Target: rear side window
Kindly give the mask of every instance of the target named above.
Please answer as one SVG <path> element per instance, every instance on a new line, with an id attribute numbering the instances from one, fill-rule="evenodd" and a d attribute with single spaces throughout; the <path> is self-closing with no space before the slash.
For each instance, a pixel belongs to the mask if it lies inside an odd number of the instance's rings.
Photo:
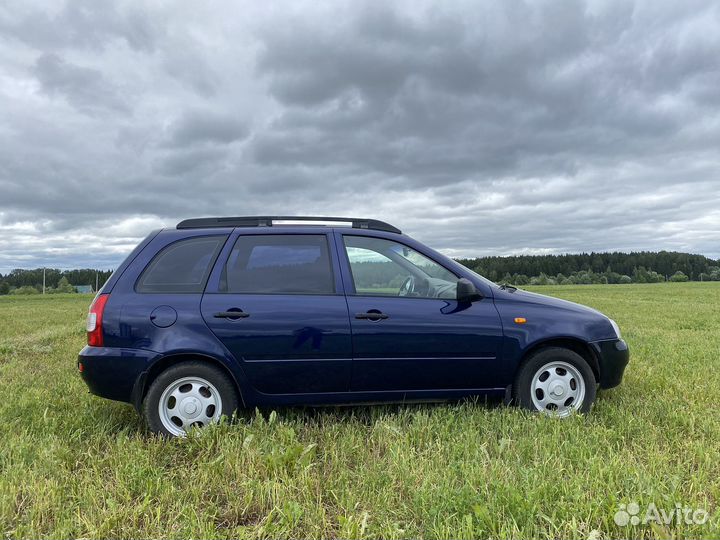
<path id="1" fill-rule="evenodd" d="M 213 264 L 227 236 L 204 236 L 190 238 L 172 243 L 160 251 L 142 273 L 136 285 L 136 291 L 142 293 L 201 293 L 204 289 L 209 274 Z"/>
<path id="2" fill-rule="evenodd" d="M 229 257 L 221 278 L 220 290 L 224 292 L 246 294 L 335 294 L 334 280 L 326 235 L 250 235 L 239 237 Z"/>

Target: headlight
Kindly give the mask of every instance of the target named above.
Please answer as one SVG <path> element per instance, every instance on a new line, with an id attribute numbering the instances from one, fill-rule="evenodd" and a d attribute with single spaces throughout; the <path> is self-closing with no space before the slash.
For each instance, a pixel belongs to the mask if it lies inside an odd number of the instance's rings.
<path id="1" fill-rule="evenodd" d="M 619 327 L 615 321 L 611 319 L 608 318 L 608 319 L 612 326 L 616 334 L 617 339 L 621 339 L 621 332 Z"/>

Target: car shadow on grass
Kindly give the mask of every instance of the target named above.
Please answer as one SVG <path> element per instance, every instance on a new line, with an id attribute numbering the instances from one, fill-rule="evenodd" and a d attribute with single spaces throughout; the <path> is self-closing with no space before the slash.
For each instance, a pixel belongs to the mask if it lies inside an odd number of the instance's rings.
<path id="1" fill-rule="evenodd" d="M 246 409 L 239 411 L 238 418 L 250 420 L 257 414 L 261 414 L 265 420 L 269 420 L 270 416 L 274 411 L 277 416 L 286 421 L 345 422 L 359 422 L 365 425 L 371 425 L 378 420 L 389 416 L 396 417 L 410 416 L 422 412 L 430 413 L 444 409 L 464 406 L 469 407 L 476 407 L 492 410 L 501 408 L 505 405 L 501 397 L 476 397 L 436 402 L 424 401 L 389 403 L 365 403 L 342 405 L 313 405 L 273 407 L 260 407 L 254 410 Z"/>

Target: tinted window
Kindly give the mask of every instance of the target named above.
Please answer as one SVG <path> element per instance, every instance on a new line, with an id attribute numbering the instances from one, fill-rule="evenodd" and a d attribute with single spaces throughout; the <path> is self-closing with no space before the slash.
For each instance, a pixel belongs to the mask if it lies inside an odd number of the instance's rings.
<path id="1" fill-rule="evenodd" d="M 137 284 L 136 291 L 143 293 L 199 293 L 203 291 L 213 263 L 226 238 L 225 236 L 207 236 L 186 239 L 171 244 L 159 252 L 144 271 Z"/>
<path id="2" fill-rule="evenodd" d="M 452 299 L 456 297 L 457 277 L 441 265 L 409 247 L 399 243 L 379 238 L 344 235 L 344 241 L 357 294 L 384 296 L 401 296 Z"/>
<path id="3" fill-rule="evenodd" d="M 221 290 L 231 293 L 296 294 L 331 294 L 335 292 L 334 282 L 326 235 L 249 235 L 239 237 L 227 261 L 221 283 Z"/>

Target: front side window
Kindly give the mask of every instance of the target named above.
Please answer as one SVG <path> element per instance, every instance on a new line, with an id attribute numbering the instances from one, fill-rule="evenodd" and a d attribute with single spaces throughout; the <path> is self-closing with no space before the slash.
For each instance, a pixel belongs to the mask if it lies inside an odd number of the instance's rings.
<path id="1" fill-rule="evenodd" d="M 335 294 L 334 280 L 326 235 L 248 235 L 239 237 L 228 258 L 221 279 L 220 288 L 221 292 L 244 294 Z"/>
<path id="2" fill-rule="evenodd" d="M 136 285 L 136 291 L 142 293 L 201 293 L 204 289 L 207 279 L 218 253 L 226 239 L 226 236 L 204 236 L 190 238 L 172 243 L 160 251 L 142 273 Z"/>
<path id="3" fill-rule="evenodd" d="M 457 276 L 433 260 L 402 244 L 379 238 L 344 235 L 344 242 L 353 278 L 356 294 L 380 296 L 403 296 L 427 298 L 456 299 Z"/>

